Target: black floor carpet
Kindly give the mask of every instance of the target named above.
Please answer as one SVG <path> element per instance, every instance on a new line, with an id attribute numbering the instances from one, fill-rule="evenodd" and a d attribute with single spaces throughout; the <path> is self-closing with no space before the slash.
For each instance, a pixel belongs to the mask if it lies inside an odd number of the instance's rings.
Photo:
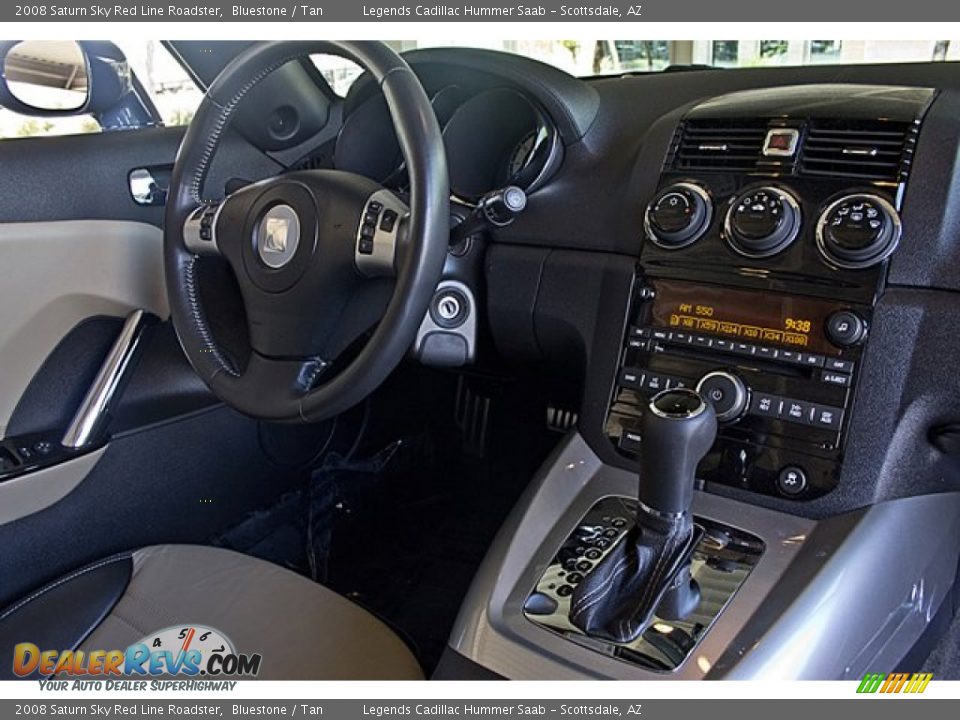
<path id="1" fill-rule="evenodd" d="M 535 468 L 534 458 L 516 464 L 516 455 L 484 460 L 437 451 L 434 441 L 427 435 L 391 442 L 378 452 L 359 460 L 345 461 L 333 455 L 314 475 L 307 489 L 285 494 L 274 507 L 252 515 L 210 542 L 285 566 L 347 596 L 385 621 L 411 646 L 428 676 L 437 665 L 468 587 L 493 538 Z"/>

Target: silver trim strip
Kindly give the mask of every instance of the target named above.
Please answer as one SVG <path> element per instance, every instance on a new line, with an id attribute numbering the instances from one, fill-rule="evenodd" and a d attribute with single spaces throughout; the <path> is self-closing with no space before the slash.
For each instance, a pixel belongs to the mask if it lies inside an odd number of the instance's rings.
<path id="1" fill-rule="evenodd" d="M 146 316 L 143 310 L 138 309 L 128 314 L 120 332 L 61 440 L 61 444 L 65 447 L 77 449 L 84 447 L 94 440 L 106 415 L 115 392 L 138 346 Z"/>

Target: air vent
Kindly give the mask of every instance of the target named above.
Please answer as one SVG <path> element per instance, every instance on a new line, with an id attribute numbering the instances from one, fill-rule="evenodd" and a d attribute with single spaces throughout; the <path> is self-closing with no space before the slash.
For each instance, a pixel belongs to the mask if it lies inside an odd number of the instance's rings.
<path id="1" fill-rule="evenodd" d="M 803 146 L 801 164 L 801 174 L 808 175 L 842 177 L 891 182 L 905 181 L 912 157 L 918 128 L 915 123 L 888 121 L 854 122 L 836 122 L 815 121 L 810 124 Z"/>
<path id="2" fill-rule="evenodd" d="M 672 157 L 673 167 L 680 170 L 720 170 L 749 172 L 755 170 L 768 129 L 767 122 L 743 121 L 688 120 L 680 130 Z"/>

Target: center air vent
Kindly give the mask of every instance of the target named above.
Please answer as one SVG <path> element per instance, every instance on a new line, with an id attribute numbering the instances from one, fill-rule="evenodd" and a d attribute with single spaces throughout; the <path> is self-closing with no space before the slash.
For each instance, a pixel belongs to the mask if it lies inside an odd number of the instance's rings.
<path id="1" fill-rule="evenodd" d="M 767 122 L 741 121 L 689 120 L 683 124 L 674 146 L 672 161 L 673 167 L 680 170 L 722 170 L 750 172 L 754 170 L 760 157 L 768 127 Z"/>
<path id="2" fill-rule="evenodd" d="M 906 179 L 916 140 L 917 127 L 914 123 L 887 121 L 851 122 L 831 121 L 812 121 L 802 147 L 801 174 L 808 175 L 845 177 L 896 183 Z"/>

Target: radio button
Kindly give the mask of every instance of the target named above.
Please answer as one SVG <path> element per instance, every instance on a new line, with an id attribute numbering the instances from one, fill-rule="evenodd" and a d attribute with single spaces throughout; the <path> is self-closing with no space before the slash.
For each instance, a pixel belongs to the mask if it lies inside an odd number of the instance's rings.
<path id="1" fill-rule="evenodd" d="M 846 373 L 852 373 L 855 366 L 853 361 L 836 358 L 827 358 L 825 364 L 827 370 Z"/>
<path id="2" fill-rule="evenodd" d="M 630 336 L 637 338 L 649 338 L 651 332 L 650 328 L 633 326 L 630 329 Z"/>
<path id="3" fill-rule="evenodd" d="M 810 421 L 814 408 L 809 404 L 805 402 L 791 399 L 786 399 L 783 404 L 782 415 L 784 419 L 796 423 L 806 423 Z"/>
<path id="4" fill-rule="evenodd" d="M 866 336 L 867 331 L 866 324 L 856 313 L 848 310 L 842 310 L 834 313 L 829 317 L 826 323 L 826 334 L 832 343 L 840 347 L 848 347 L 859 344 Z"/>
<path id="5" fill-rule="evenodd" d="M 763 346 L 758 346 L 756 349 L 756 356 L 761 357 L 767 359 L 775 359 L 780 355 L 780 351 L 774 348 Z"/>
<path id="6" fill-rule="evenodd" d="M 750 410 L 751 414 L 755 415 L 775 418 L 780 416 L 781 410 L 784 403 L 783 399 L 775 395 L 763 393 L 754 393 Z"/>
<path id="7" fill-rule="evenodd" d="M 734 343 L 733 348 L 736 353 L 743 355 L 754 355 L 756 351 L 756 346 L 751 344 L 741 343 Z"/>
<path id="8" fill-rule="evenodd" d="M 623 368 L 620 373 L 618 383 L 620 386 L 632 389 L 640 389 L 644 386 L 645 378 L 643 371 L 633 368 Z"/>
<path id="9" fill-rule="evenodd" d="M 825 356 L 807 353 L 802 353 L 800 358 L 799 363 L 806 366 L 815 367 L 823 367 L 825 363 Z"/>
<path id="10" fill-rule="evenodd" d="M 801 357 L 801 353 L 795 351 L 785 350 L 781 350 L 779 355 L 780 359 L 789 362 L 794 363 L 799 362 Z"/>
<path id="11" fill-rule="evenodd" d="M 777 480 L 778 489 L 784 494 L 790 496 L 796 496 L 802 493 L 806 488 L 808 484 L 808 480 L 805 472 L 802 468 L 795 466 L 787 466 L 782 469 L 779 474 Z"/>
<path id="12" fill-rule="evenodd" d="M 843 417 L 843 410 L 839 408 L 827 406 L 815 406 L 813 409 L 812 418 L 809 424 L 816 427 L 832 430 L 839 430 Z"/>
<path id="13" fill-rule="evenodd" d="M 834 385 L 840 387 L 848 387 L 851 382 L 851 375 L 825 370 L 821 372 L 821 381 L 827 384 Z"/>
<path id="14" fill-rule="evenodd" d="M 667 379 L 663 376 L 652 374 L 647 374 L 643 383 L 643 389 L 652 392 L 658 392 L 667 389 L 668 384 Z"/>
<path id="15" fill-rule="evenodd" d="M 736 376 L 724 371 L 715 371 L 703 376 L 696 387 L 697 392 L 706 400 L 713 405 L 718 421 L 722 423 L 728 423 L 737 420 L 747 408 L 749 399 L 747 388 L 741 379 Z"/>

